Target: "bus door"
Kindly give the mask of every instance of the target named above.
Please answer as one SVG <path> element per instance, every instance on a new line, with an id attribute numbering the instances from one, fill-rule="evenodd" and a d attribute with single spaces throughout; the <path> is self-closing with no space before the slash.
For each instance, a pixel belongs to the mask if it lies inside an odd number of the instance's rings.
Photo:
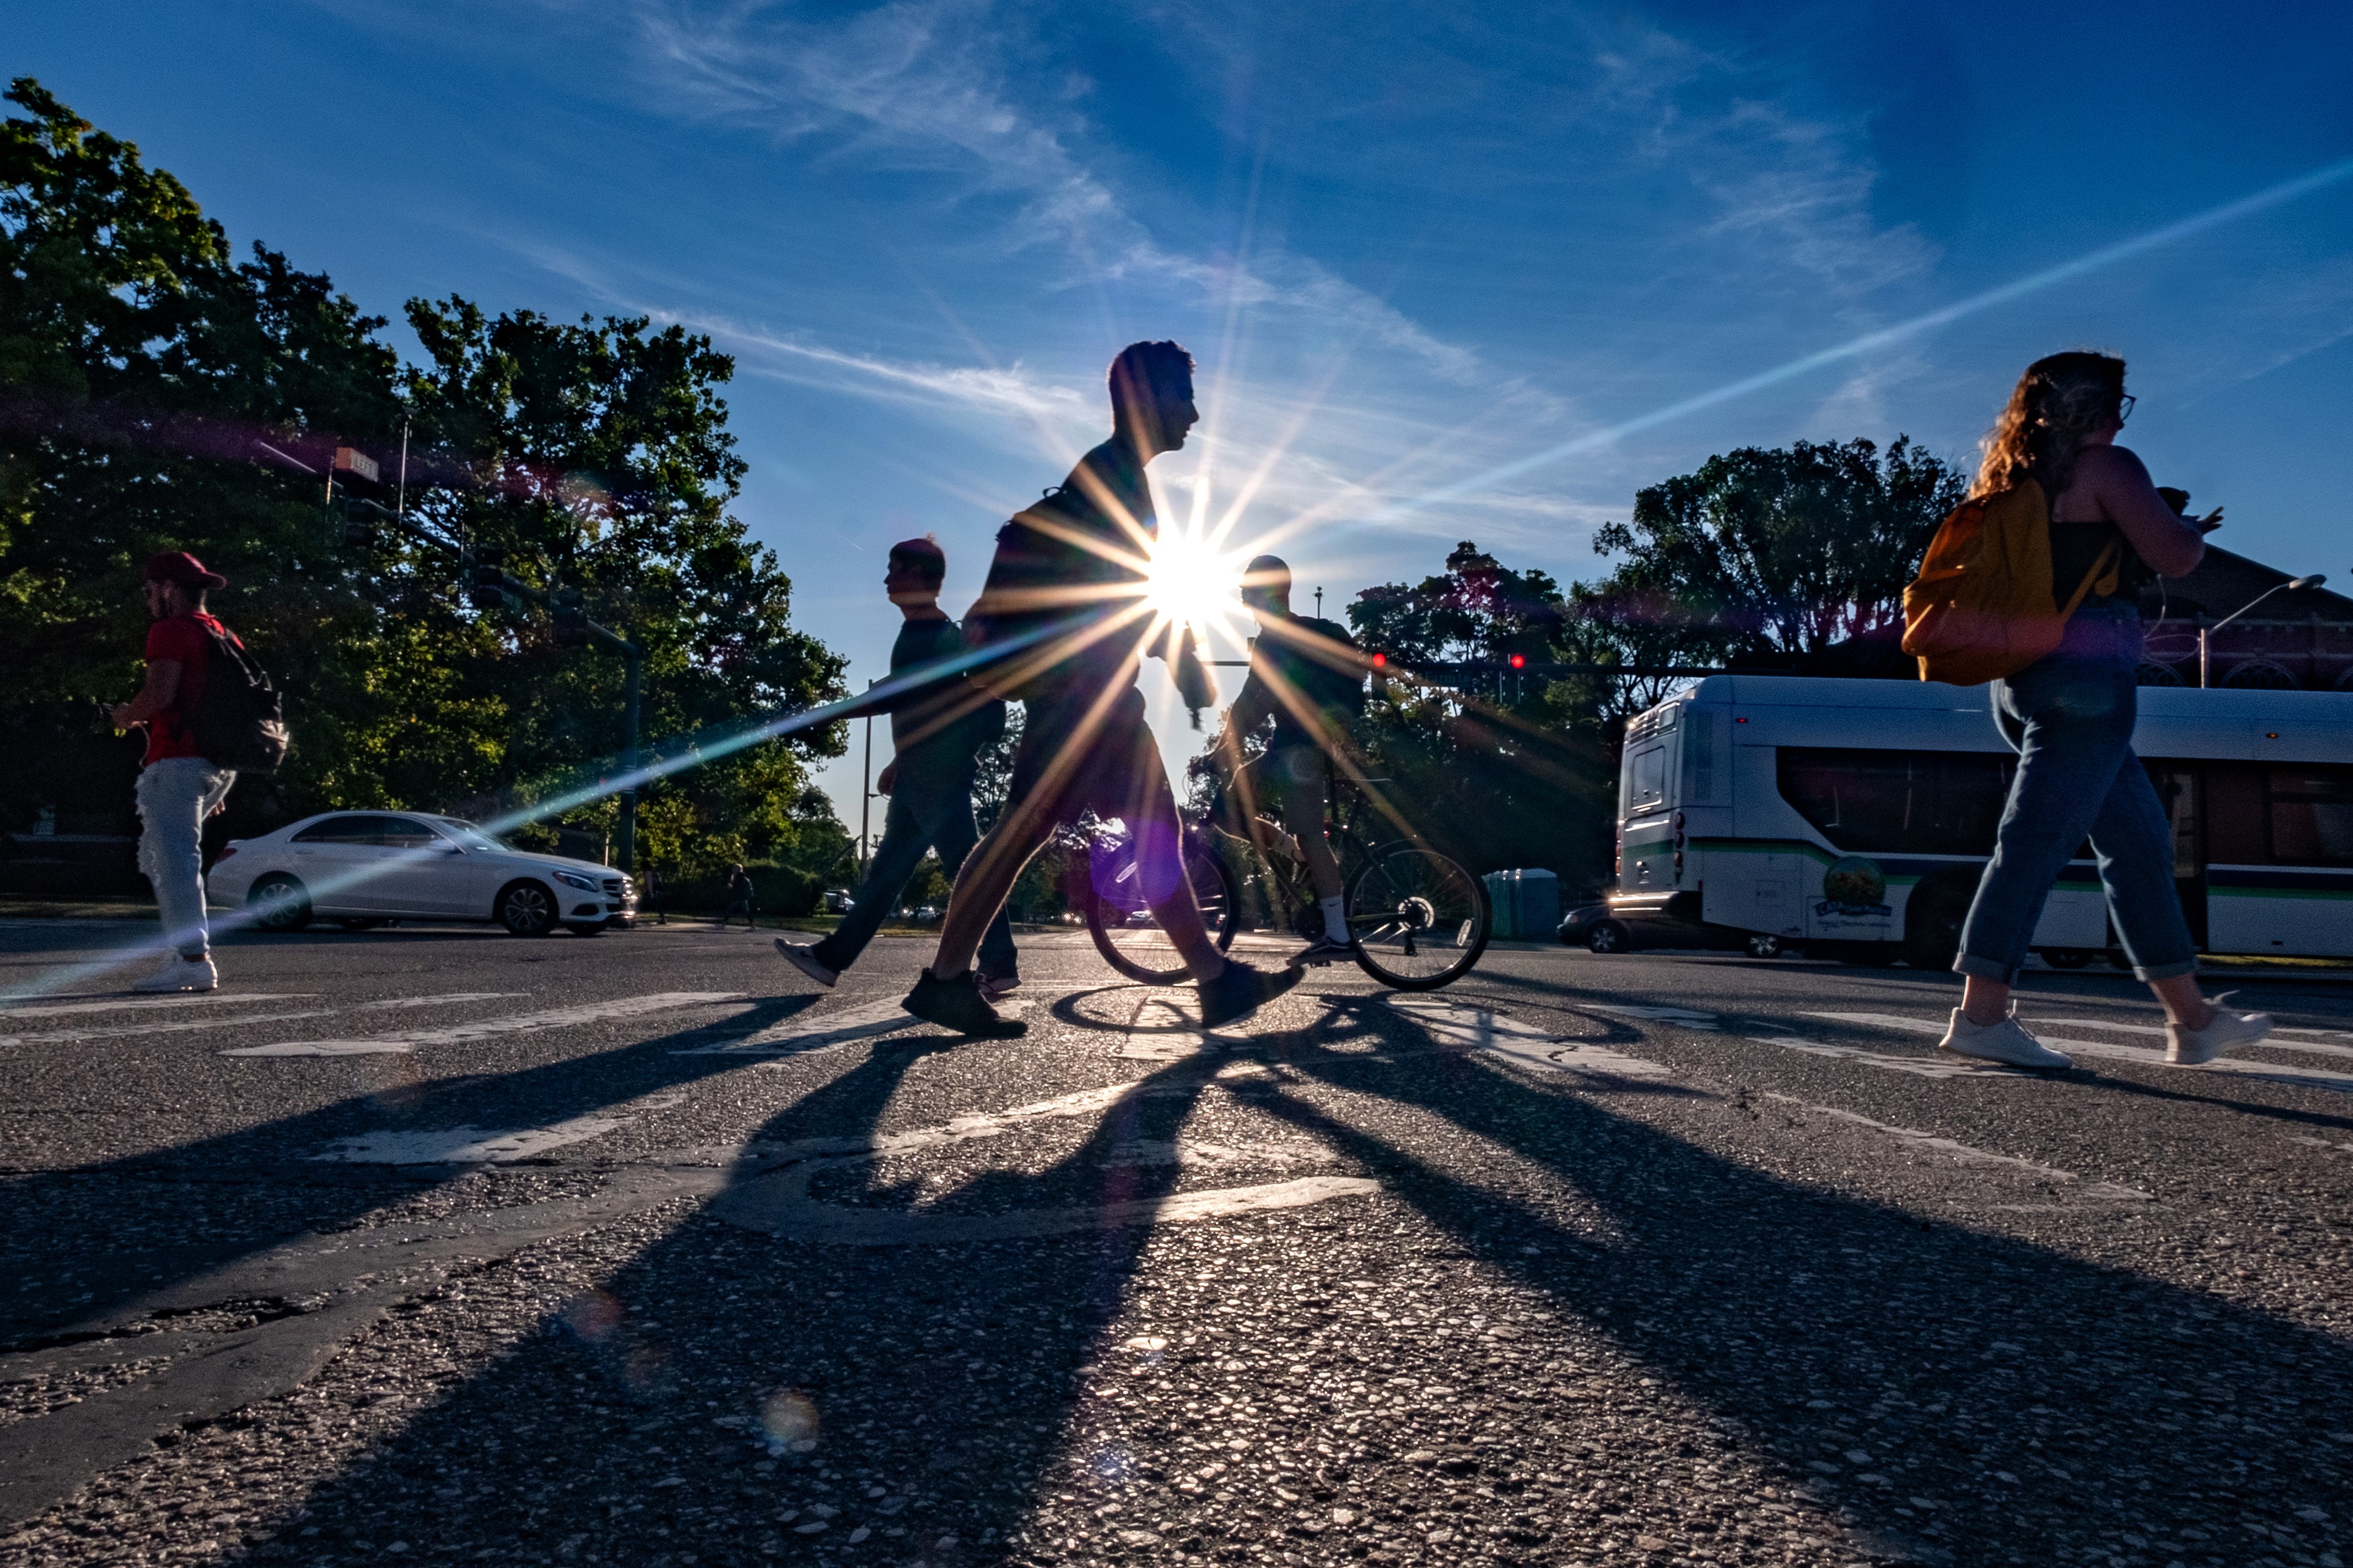
<path id="1" fill-rule="evenodd" d="M 2199 951 L 2209 951 L 2209 935 L 2206 867 L 2206 794 L 2203 766 L 2198 763 L 2167 760 L 2145 764 L 2159 798 L 2166 807 L 2171 828 L 2175 885 L 2189 931 Z"/>

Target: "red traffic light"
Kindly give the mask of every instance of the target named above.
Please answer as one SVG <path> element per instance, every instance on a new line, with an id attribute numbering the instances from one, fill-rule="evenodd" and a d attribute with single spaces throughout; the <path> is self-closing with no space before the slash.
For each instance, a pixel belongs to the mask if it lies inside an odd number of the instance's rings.
<path id="1" fill-rule="evenodd" d="M 1371 664 L 1375 668 L 1385 668 L 1386 664 L 1386 654 L 1376 651 L 1371 657 Z"/>
<path id="2" fill-rule="evenodd" d="M 1520 653 L 1514 653 L 1509 656 L 1509 664 L 1512 668 L 1518 669 L 1525 668 L 1526 660 L 1525 655 Z"/>

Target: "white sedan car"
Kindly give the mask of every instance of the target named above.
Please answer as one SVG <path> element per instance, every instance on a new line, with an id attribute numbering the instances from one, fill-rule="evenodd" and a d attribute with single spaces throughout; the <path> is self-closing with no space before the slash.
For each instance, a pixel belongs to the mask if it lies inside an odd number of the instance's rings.
<path id="1" fill-rule="evenodd" d="M 466 821 L 419 813 L 337 812 L 309 817 L 255 838 L 229 841 L 206 878 L 209 899 L 216 903 L 248 907 L 263 931 L 293 931 L 320 917 L 359 930 L 394 919 L 496 921 L 516 935 L 544 936 L 560 924 L 585 936 L 634 921 L 635 892 L 629 878 L 604 865 L 516 849 Z"/>

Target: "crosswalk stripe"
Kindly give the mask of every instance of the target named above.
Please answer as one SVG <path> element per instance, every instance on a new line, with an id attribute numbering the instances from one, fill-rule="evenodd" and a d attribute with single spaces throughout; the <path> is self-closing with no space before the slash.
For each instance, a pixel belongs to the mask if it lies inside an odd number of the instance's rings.
<path id="1" fill-rule="evenodd" d="M 0 1008 L 0 1025 L 10 1019 L 57 1016 L 79 1013 L 153 1011 L 191 1005 L 242 1005 L 311 999 L 316 994 L 264 994 L 212 992 L 130 999 L 121 998 Z"/>
<path id="2" fill-rule="evenodd" d="M 2353 1074 L 2224 1057 L 2196 1068 L 2170 1068 L 2176 1071 L 2196 1071 L 2249 1078 L 2295 1087 L 2322 1089 L 2340 1092 L 2353 1092 Z M 2043 1043 L 2052 1048 L 2074 1055 L 2169 1068 L 2161 1050 L 2103 1041 L 2045 1037 Z M 1950 1026 L 1948 1020 L 1924 1020 L 1894 1014 L 1815 1012 L 1811 1016 L 1941 1037 Z"/>
<path id="3" fill-rule="evenodd" d="M 159 1034 L 214 1031 L 246 1025 L 332 1016 L 336 1009 L 315 1009 L 284 1013 L 175 1020 L 168 1022 L 49 1031 L 13 1037 L 0 1037 L 0 1046 L 20 1046 L 121 1038 Z"/>
<path id="4" fill-rule="evenodd" d="M 806 1054 L 863 1039 L 929 1026 L 910 1013 L 894 998 L 836 1011 L 814 1008 L 746 1036 L 672 1052 L 679 1056 L 744 1056 L 769 1057 Z M 1015 1016 L 1026 1006 L 1026 1001 L 1015 1000 L 996 1005 L 999 1016 Z"/>
<path id="5" fill-rule="evenodd" d="M 2010 1169 L 2052 1181 L 2071 1184 L 2084 1183 L 2078 1173 L 2021 1158 L 1981 1150 L 1942 1136 L 1883 1122 L 1852 1110 L 1806 1101 L 1785 1094 L 1767 1090 L 1763 1098 L 1793 1105 L 1808 1111 L 1882 1132 L 1909 1146 L 1952 1159 L 1959 1164 Z M 2151 1194 L 2115 1183 L 2093 1182 L 2072 1188 L 2070 1195 L 2089 1200 L 2128 1202 L 2154 1202 Z"/>
<path id="6" fill-rule="evenodd" d="M 1392 994 L 1386 998 L 1390 1008 L 1424 1027 L 1440 1042 L 1489 1051 L 1538 1070 L 1572 1072 L 1606 1078 L 1662 1079 L 1673 1076 L 1666 1066 L 1600 1047 L 1577 1042 L 1519 1019 L 1451 999 Z"/>
<path id="7" fill-rule="evenodd" d="M 311 1158 L 316 1161 L 392 1165 L 506 1163 L 529 1158 L 546 1151 L 598 1137 L 625 1124 L 625 1120 L 589 1116 L 572 1119 L 543 1127 L 507 1131 L 489 1131 L 470 1125 L 438 1130 L 382 1131 L 339 1140 Z"/>
<path id="8" fill-rule="evenodd" d="M 593 1024 L 685 1006 L 742 1001 L 742 993 L 667 992 L 470 1022 L 440 1028 L 400 1031 L 360 1037 L 284 1042 L 220 1051 L 222 1056 L 255 1058 L 343 1056 L 365 1054 L 406 1054 L 419 1047 L 456 1044 L 515 1033 Z"/>

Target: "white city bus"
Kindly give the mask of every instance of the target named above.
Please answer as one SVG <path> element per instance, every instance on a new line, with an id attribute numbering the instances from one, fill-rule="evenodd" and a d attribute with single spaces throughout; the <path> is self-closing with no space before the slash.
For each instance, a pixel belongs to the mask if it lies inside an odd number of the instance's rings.
<path id="1" fill-rule="evenodd" d="M 1618 807 L 1619 889 L 1608 900 L 1614 917 L 1657 941 L 1747 932 L 1753 952 L 1788 942 L 1846 960 L 1949 966 L 1962 918 L 1990 848 L 2015 763 L 1989 718 L 1988 689 L 1901 681 L 1726 675 L 1708 677 L 1631 721 L 1627 732 Z M 2353 693 L 2143 687 L 2135 746 L 2172 816 L 2176 887 L 2200 951 L 2221 954 L 2353 956 Z M 2094 864 L 2084 858 L 2062 872 L 2031 944 L 2048 962 L 2073 968 L 2116 948 Z"/>

